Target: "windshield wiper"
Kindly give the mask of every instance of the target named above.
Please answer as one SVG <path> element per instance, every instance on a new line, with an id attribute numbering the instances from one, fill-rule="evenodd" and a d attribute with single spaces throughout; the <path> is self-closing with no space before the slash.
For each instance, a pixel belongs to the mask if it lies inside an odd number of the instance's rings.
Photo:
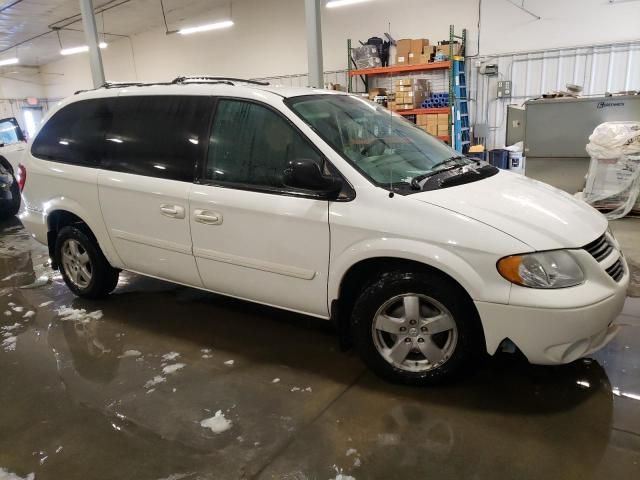
<path id="1" fill-rule="evenodd" d="M 431 171 L 418 175 L 411 180 L 411 188 L 418 190 L 422 188 L 420 182 L 432 176 L 446 171 L 455 169 L 465 165 L 458 163 L 447 168 L 442 168 L 435 170 L 436 168 L 447 164 L 451 162 L 461 160 L 466 158 L 462 156 L 454 156 L 447 159 L 437 163 L 431 167 Z"/>

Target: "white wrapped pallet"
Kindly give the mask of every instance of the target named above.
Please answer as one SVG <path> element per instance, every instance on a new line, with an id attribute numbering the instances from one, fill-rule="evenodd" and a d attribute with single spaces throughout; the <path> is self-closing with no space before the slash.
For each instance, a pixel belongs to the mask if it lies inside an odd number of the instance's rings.
<path id="1" fill-rule="evenodd" d="M 632 211 L 640 213 L 640 205 L 638 194 L 640 190 L 640 122 L 605 122 L 597 127 L 589 138 L 590 142 L 586 147 L 591 159 L 585 187 L 582 197 L 586 202 L 597 208 L 606 212 L 607 218 L 612 219 L 620 218 Z"/>

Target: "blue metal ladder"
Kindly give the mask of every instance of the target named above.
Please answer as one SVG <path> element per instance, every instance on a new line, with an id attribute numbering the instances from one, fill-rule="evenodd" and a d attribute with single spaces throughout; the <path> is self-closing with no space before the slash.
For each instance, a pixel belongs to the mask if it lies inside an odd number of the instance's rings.
<path id="1" fill-rule="evenodd" d="M 467 153 L 470 146 L 470 137 L 469 114 L 465 70 L 465 64 L 463 60 L 452 60 L 453 76 L 453 91 L 454 97 L 452 105 L 453 127 L 453 146 L 458 152 Z"/>

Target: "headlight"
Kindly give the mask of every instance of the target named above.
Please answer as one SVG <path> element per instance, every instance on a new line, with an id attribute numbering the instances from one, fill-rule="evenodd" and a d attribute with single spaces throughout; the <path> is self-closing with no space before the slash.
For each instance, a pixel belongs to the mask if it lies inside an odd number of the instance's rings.
<path id="1" fill-rule="evenodd" d="M 499 273 L 506 279 L 515 284 L 527 287 L 549 289 L 569 287 L 581 284 L 584 280 L 584 275 L 580 267 L 569 253 L 561 250 L 554 251 L 540 252 L 505 257 L 498 261 L 497 266 Z"/>

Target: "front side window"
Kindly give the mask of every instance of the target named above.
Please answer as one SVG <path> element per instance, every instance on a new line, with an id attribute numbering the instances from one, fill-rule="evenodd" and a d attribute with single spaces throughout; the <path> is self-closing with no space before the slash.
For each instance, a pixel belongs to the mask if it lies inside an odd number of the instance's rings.
<path id="1" fill-rule="evenodd" d="M 284 174 L 290 162 L 299 159 L 311 159 L 323 167 L 323 159 L 309 144 L 294 127 L 278 114 L 270 109 L 255 103 L 238 100 L 223 99 L 218 102 L 210 137 L 208 156 L 205 171 L 205 179 L 210 181 L 261 187 L 271 188 L 285 188 Z"/>
<path id="2" fill-rule="evenodd" d="M 31 153 L 36 157 L 49 160 L 85 166 L 98 166 L 101 159 L 104 135 L 111 122 L 112 114 L 112 104 L 111 99 L 93 99 L 75 102 L 64 107 L 56 113 L 42 128 L 33 142 Z"/>
<path id="3" fill-rule="evenodd" d="M 289 99 L 287 103 L 291 109 L 316 131 L 327 143 L 377 185 L 386 186 L 391 185 L 410 189 L 418 185 L 415 180 L 451 167 L 452 163 L 458 166 L 471 165 L 472 161 L 461 157 L 459 153 L 402 118 L 370 102 L 356 97 L 344 95 L 310 95 Z"/>
<path id="4" fill-rule="evenodd" d="M 8 118 L 0 120 L 0 145 L 8 145 L 12 144 L 17 143 L 24 140 L 24 137 L 20 128 L 15 118 Z"/>
<path id="5" fill-rule="evenodd" d="M 104 138 L 105 152 L 102 168 L 128 173 L 188 182 L 193 181 L 196 162 L 204 155 L 203 142 L 209 121 L 212 103 L 210 97 L 198 96 L 149 95 L 145 96 L 122 96 L 114 99 L 113 121 Z"/>

